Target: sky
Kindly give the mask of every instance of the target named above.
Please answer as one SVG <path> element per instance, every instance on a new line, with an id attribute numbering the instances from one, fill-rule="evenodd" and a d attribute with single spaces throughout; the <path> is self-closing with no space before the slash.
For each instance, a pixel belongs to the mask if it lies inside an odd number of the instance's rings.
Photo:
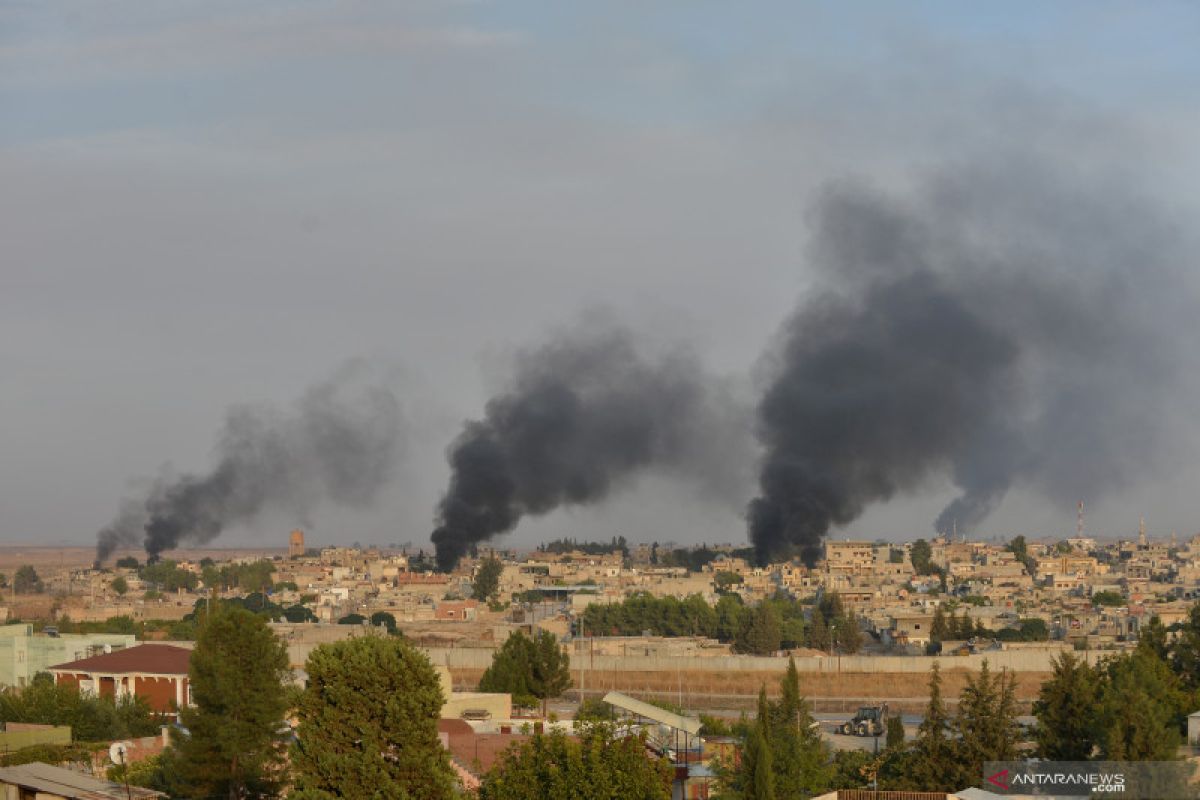
<path id="1" fill-rule="evenodd" d="M 280 544 L 298 523 L 318 542 L 427 543 L 447 477 L 446 447 L 504 379 L 507 358 L 587 314 L 604 313 L 657 342 L 685 342 L 749 399 L 761 385 L 763 353 L 812 283 L 806 254 L 813 201 L 830 182 L 853 178 L 902 189 L 922 172 L 1024 148 L 1134 176 L 1129 192 L 1149 193 L 1179 227 L 1194 226 L 1200 159 L 1200 7 L 1185 3 L 541 2 L 418 0 L 394 2 L 0 2 L 0 542 L 90 543 L 126 498 L 163 470 L 205 470 L 228 407 L 240 404 L 288 405 L 351 358 L 381 365 L 405 409 L 405 444 L 393 480 L 369 508 L 318 507 L 303 518 L 277 511 L 226 532 L 220 542 Z M 556 536 L 688 542 L 744 542 L 743 501 L 708 495 L 669 477 L 646 475 L 605 503 L 528 520 L 502 541 L 523 546 Z M 1152 536 L 1200 530 L 1193 492 L 1200 464 L 1176 458 L 1117 491 L 1086 499 L 1089 528 L 1102 535 L 1130 535 L 1144 514 Z M 947 481 L 931 480 L 917 494 L 877 505 L 836 536 L 920 537 L 954 491 Z M 982 536 L 1062 536 L 1075 529 L 1075 502 L 1018 489 L 985 521 Z M 753 496 L 754 463 L 747 463 L 744 498 Z"/>

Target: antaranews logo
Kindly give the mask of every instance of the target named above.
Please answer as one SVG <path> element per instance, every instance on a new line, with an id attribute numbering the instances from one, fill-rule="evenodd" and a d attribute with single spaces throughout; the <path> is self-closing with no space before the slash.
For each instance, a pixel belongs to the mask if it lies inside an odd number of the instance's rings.
<path id="1" fill-rule="evenodd" d="M 1007 779 L 1009 773 L 1009 769 L 1004 769 L 994 773 L 994 774 L 986 776 L 986 781 L 1001 789 L 1006 790 L 1010 788 Z"/>
<path id="2" fill-rule="evenodd" d="M 989 762 L 984 764 L 981 786 L 999 794 L 1030 796 L 1111 797 L 1123 800 L 1169 800 L 1189 798 L 1194 796 L 1188 785 L 1192 769 L 1184 762 L 1068 762 L 1026 761 L 1022 762 Z"/>

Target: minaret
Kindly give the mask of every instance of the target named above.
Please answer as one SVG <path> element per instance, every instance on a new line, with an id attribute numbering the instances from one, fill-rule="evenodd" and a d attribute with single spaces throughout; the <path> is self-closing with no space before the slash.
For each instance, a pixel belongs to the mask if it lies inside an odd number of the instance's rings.
<path id="1" fill-rule="evenodd" d="M 1078 501 L 1077 520 L 1077 537 L 1081 539 L 1084 537 L 1084 504 L 1082 500 Z"/>
<path id="2" fill-rule="evenodd" d="M 1146 533 L 1144 516 L 1139 518 L 1139 548 L 1144 549 L 1148 548 Z"/>

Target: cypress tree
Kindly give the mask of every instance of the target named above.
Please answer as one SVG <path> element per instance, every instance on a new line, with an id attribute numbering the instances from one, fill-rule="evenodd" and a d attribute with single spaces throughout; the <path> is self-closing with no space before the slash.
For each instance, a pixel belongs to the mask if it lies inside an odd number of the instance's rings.
<path id="1" fill-rule="evenodd" d="M 1033 712 L 1038 721 L 1035 732 L 1039 756 L 1048 760 L 1083 761 L 1091 758 L 1096 743 L 1097 723 L 1096 718 L 1100 687 L 1098 674 L 1085 662 L 1070 653 L 1064 653 L 1053 661 L 1053 676 L 1042 685 Z"/>
<path id="2" fill-rule="evenodd" d="M 219 603 L 200 625 L 189 668 L 189 680 L 194 706 L 181 709 L 181 721 L 190 733 L 177 743 L 179 795 L 197 797 L 263 798 L 276 796 L 284 781 L 285 730 L 284 717 L 289 704 L 283 682 L 290 674 L 285 646 L 266 625 L 265 619 L 240 607 Z"/>
<path id="3" fill-rule="evenodd" d="M 305 665 L 310 679 L 298 706 L 299 727 L 292 755 L 298 798 L 391 798 L 437 800 L 456 797 L 456 781 L 437 733 L 437 720 L 444 701 L 437 673 L 425 655 L 401 638 L 365 636 L 323 645 L 313 651 Z"/>

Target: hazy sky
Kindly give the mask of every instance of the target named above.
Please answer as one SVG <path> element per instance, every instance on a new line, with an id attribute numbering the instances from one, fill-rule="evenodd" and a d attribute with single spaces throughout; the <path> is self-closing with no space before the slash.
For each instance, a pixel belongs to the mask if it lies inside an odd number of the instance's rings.
<path id="1" fill-rule="evenodd" d="M 426 543 L 447 475 L 444 448 L 503 378 L 504 355 L 597 308 L 660 341 L 690 340 L 707 365 L 753 395 L 758 359 L 806 288 L 807 213 L 815 192 L 828 181 L 854 176 L 901 188 L 919 171 L 1027 147 L 1128 173 L 1185 229 L 1200 217 L 1194 188 L 1200 175 L 1200 9 L 1190 4 L 1113 2 L 999 3 L 433 2 L 0 2 L 0 542 L 89 543 L 136 485 L 169 465 L 181 471 L 206 469 L 227 407 L 240 402 L 287 405 L 349 358 L 364 357 L 389 369 L 411 427 L 397 479 L 373 510 L 319 509 L 309 520 L 313 540 Z M 651 477 L 605 505 L 530 521 L 506 541 L 526 543 L 550 536 L 625 536 L 634 541 L 744 541 L 742 507 Z M 1090 525 L 1101 534 L 1129 533 L 1145 513 L 1152 534 L 1200 530 L 1194 490 L 1200 464 L 1174 464 L 1127 491 L 1088 501 Z M 842 535 L 923 536 L 953 489 L 934 482 L 923 496 L 874 508 Z M 984 535 L 1063 534 L 1074 527 L 1074 502 L 1054 504 L 1018 491 L 984 524 Z M 282 543 L 295 520 L 276 514 L 221 540 Z"/>

